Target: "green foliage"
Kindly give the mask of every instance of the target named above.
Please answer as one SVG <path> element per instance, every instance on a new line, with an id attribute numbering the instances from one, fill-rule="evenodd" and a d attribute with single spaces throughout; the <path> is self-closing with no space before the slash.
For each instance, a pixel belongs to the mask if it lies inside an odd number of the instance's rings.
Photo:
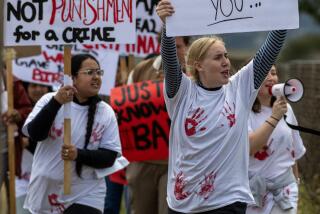
<path id="1" fill-rule="evenodd" d="M 319 24 L 320 22 L 320 1 L 318 0 L 299 0 L 299 5 L 300 11 L 303 11 L 307 13 L 313 17 Z"/>
<path id="2" fill-rule="evenodd" d="M 314 203 L 314 201 L 306 189 L 307 189 L 305 185 L 301 184 L 299 188 L 299 204 L 298 206 L 299 214 L 311 214 L 320 213 L 320 205 L 316 203 Z"/>
<path id="3" fill-rule="evenodd" d="M 299 37 L 298 39 L 288 42 L 282 51 L 279 58 L 279 61 L 283 62 L 292 60 L 303 59 L 309 60 L 314 59 L 319 59 L 320 53 L 320 39 L 319 35 L 308 35 L 303 37 Z"/>

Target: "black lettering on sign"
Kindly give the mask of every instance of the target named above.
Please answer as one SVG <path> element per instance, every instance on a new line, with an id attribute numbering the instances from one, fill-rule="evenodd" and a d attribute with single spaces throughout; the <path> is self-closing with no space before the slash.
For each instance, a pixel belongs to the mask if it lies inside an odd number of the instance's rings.
<path id="1" fill-rule="evenodd" d="M 126 89 L 127 88 L 123 87 L 121 89 L 121 96 L 119 96 L 123 99 L 119 100 L 116 100 L 118 99 L 114 100 L 115 105 L 118 106 L 122 106 L 126 101 L 126 91 L 125 93 Z"/>
<path id="2" fill-rule="evenodd" d="M 64 46 L 62 45 L 46 45 L 46 48 L 59 51 L 63 51 L 64 50 Z"/>
<path id="3" fill-rule="evenodd" d="M 250 19 L 254 17 L 243 16 L 243 14 L 241 17 L 241 12 L 243 11 L 244 5 L 244 0 L 211 0 L 212 6 L 213 6 L 214 22 L 208 25 L 209 26 L 218 24 L 223 22 L 234 21 L 245 19 Z M 261 6 L 261 2 L 257 5 Z M 252 4 L 250 7 L 252 8 Z"/>
<path id="4" fill-rule="evenodd" d="M 124 87 L 121 88 L 121 99 L 119 100 L 115 99 L 114 101 L 115 105 L 120 106 L 121 106 L 127 102 L 127 100 L 134 103 L 138 101 L 139 98 L 142 98 L 143 100 L 147 100 L 151 97 L 151 93 L 152 92 L 148 91 L 149 84 L 148 82 L 144 82 L 139 85 L 136 84 L 132 86 Z"/>
<path id="5" fill-rule="evenodd" d="M 142 99 L 146 100 L 150 99 L 151 95 L 150 91 L 149 91 L 145 88 L 149 86 L 150 85 L 146 82 L 143 82 L 140 87 L 140 94 L 142 95 L 140 95 Z"/>
<path id="6" fill-rule="evenodd" d="M 156 30 L 156 23 L 154 19 L 144 19 L 142 20 L 141 18 L 137 18 L 136 21 L 136 30 L 143 33 L 144 32 L 158 34 L 158 32 Z"/>
<path id="7" fill-rule="evenodd" d="M 161 95 L 161 87 L 160 87 L 162 83 L 161 81 L 152 81 L 156 86 L 157 97 L 160 97 Z"/>
<path id="8" fill-rule="evenodd" d="M 35 41 L 37 36 L 41 35 L 39 31 L 30 31 L 32 32 L 26 31 L 21 31 L 23 27 L 24 26 L 20 25 L 18 27 L 17 25 L 15 32 L 13 34 L 16 38 L 15 42 L 18 43 L 21 41 L 19 40 L 24 40 L 26 41 L 31 40 Z"/>
<path id="9" fill-rule="evenodd" d="M 110 42 L 114 42 L 115 38 L 114 37 L 110 37 L 110 32 L 114 31 L 114 27 L 104 27 L 102 28 L 98 27 L 94 29 L 86 28 L 76 28 L 68 27 L 63 31 L 62 35 L 63 41 L 67 43 L 74 43 L 78 42 L 83 43 L 87 41 L 94 41 L 97 39 L 100 41 Z"/>
<path id="10" fill-rule="evenodd" d="M 146 150 L 151 148 L 152 145 L 153 149 L 157 149 L 160 141 L 164 141 L 168 147 L 168 137 L 167 137 L 163 128 L 155 119 L 152 123 L 152 127 L 148 127 L 148 125 L 144 124 L 140 124 L 136 126 L 132 127 L 132 132 L 134 136 L 134 140 L 136 149 L 139 150 Z"/>
<path id="11" fill-rule="evenodd" d="M 143 103 L 137 104 L 132 107 L 127 107 L 124 109 L 119 110 L 115 110 L 117 114 L 118 123 L 120 126 L 122 122 L 126 122 L 128 123 L 132 121 L 133 119 L 137 119 L 146 118 L 150 117 L 152 113 L 158 115 L 162 112 L 167 112 L 164 104 L 162 105 L 156 106 L 155 104 L 151 102 L 146 102 L 148 103 Z"/>
<path id="12" fill-rule="evenodd" d="M 42 61 L 38 61 L 34 59 L 33 59 L 26 61 L 22 58 L 18 58 L 15 60 L 17 65 L 20 66 L 24 66 L 28 68 L 33 67 L 40 67 L 45 69 L 48 68 L 48 62 L 44 61 L 40 62 Z"/>
<path id="13" fill-rule="evenodd" d="M 21 21 L 21 17 L 25 22 L 33 22 L 36 18 L 38 13 L 38 18 L 36 19 L 40 21 L 43 20 L 43 3 L 49 1 L 47 0 L 32 0 L 32 4 L 31 2 L 23 2 L 19 0 L 20 1 L 14 1 L 16 2 L 16 6 L 14 6 L 11 2 L 7 2 L 7 21 L 11 21 L 11 13 L 15 18 L 16 20 Z M 38 3 L 38 7 L 36 7 L 34 3 Z"/>
<path id="14" fill-rule="evenodd" d="M 150 131 L 148 128 L 149 127 L 145 124 L 139 124 L 139 125 L 132 127 L 132 131 L 134 135 L 134 140 L 136 149 L 139 150 L 147 150 L 145 149 L 151 148 L 150 147 L 152 143 L 148 138 Z"/>
<path id="15" fill-rule="evenodd" d="M 133 90 L 131 90 L 132 87 L 127 87 L 127 93 L 128 99 L 129 101 L 134 103 L 134 102 L 138 101 L 139 95 L 139 90 L 137 85 L 135 84 L 133 87 Z"/>
<path id="16" fill-rule="evenodd" d="M 136 5 L 138 8 L 139 4 L 144 4 L 145 11 L 147 11 L 150 16 L 153 15 L 154 9 L 157 5 L 159 1 L 160 0 L 137 0 Z"/>
<path id="17" fill-rule="evenodd" d="M 168 137 L 167 137 L 165 132 L 161 126 L 157 121 L 153 121 L 152 126 L 152 140 L 154 149 L 156 149 L 158 148 L 158 144 L 159 140 L 163 140 L 166 144 L 168 147 Z"/>
<path id="18" fill-rule="evenodd" d="M 51 40 L 58 41 L 59 40 L 54 30 L 50 29 L 46 31 L 45 34 L 45 39 L 48 41 L 53 41 Z"/>

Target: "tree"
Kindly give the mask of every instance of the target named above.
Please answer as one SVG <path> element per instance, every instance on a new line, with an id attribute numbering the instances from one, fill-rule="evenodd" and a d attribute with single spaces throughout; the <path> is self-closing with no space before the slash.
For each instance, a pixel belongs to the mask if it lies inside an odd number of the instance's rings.
<path id="1" fill-rule="evenodd" d="M 303 11 L 309 14 L 310 15 L 320 24 L 320 1 L 318 0 L 299 0 L 299 5 L 300 11 Z"/>

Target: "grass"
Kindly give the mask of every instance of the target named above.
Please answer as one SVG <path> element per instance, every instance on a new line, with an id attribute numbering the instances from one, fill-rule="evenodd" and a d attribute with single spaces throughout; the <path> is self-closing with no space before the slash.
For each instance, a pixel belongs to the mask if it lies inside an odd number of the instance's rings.
<path id="1" fill-rule="evenodd" d="M 307 192 L 304 185 L 300 185 L 299 188 L 299 196 L 298 213 L 301 214 L 313 214 L 320 213 L 320 204 L 317 204 L 312 201 L 311 198 Z"/>

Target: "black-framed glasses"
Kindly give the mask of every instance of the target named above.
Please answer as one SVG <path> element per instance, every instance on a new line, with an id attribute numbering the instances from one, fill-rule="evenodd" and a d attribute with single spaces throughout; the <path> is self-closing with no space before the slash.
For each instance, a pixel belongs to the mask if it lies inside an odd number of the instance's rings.
<path id="1" fill-rule="evenodd" d="M 93 74 L 97 75 L 98 76 L 103 76 L 104 72 L 104 70 L 100 69 L 85 69 L 80 72 L 79 73 L 88 75 L 89 76 L 93 76 Z"/>

